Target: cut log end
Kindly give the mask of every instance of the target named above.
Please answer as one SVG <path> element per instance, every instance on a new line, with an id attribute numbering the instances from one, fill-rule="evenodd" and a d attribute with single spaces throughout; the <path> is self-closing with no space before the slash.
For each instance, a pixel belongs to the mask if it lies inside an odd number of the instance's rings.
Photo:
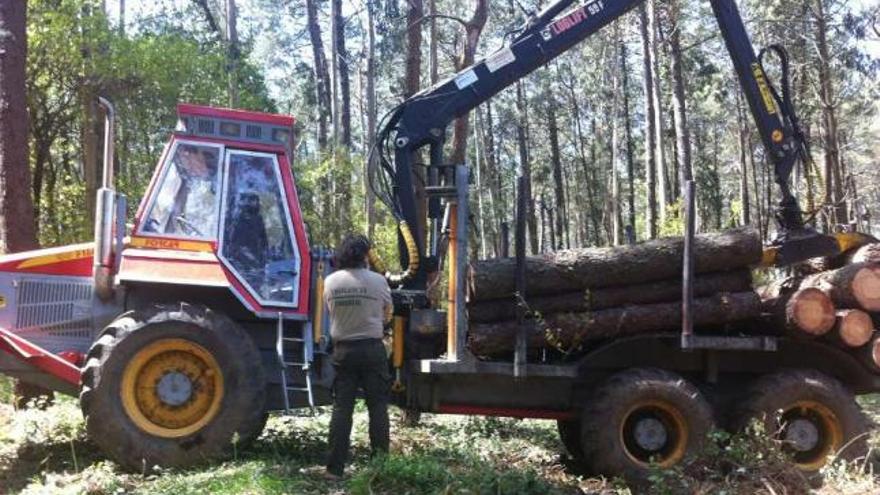
<path id="1" fill-rule="evenodd" d="M 854 277 L 852 283 L 852 293 L 862 308 L 868 311 L 875 312 L 880 311 L 880 265 L 872 265 L 860 270 Z"/>
<path id="2" fill-rule="evenodd" d="M 842 343 L 849 347 L 857 348 L 866 344 L 870 341 L 873 334 L 874 326 L 871 316 L 866 312 L 859 310 L 842 310 L 837 312 L 837 333 Z"/>
<path id="3" fill-rule="evenodd" d="M 878 368 L 880 368 L 880 338 L 875 338 L 873 341 L 870 349 L 871 353 L 871 357 L 874 365 Z"/>
<path id="4" fill-rule="evenodd" d="M 835 308 L 830 297 L 821 290 L 813 288 L 807 288 L 800 290 L 792 296 L 787 305 L 786 310 L 787 320 L 800 331 L 812 336 L 820 336 L 826 334 L 834 327 L 836 320 Z"/>

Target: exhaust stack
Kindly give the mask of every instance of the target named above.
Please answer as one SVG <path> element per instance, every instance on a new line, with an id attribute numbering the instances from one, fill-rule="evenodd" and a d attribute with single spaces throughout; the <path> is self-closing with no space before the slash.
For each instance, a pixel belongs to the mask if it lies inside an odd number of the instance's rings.
<path id="1" fill-rule="evenodd" d="M 113 297 L 114 291 L 114 272 L 113 253 L 114 227 L 117 210 L 117 197 L 114 187 L 113 167 L 115 151 L 114 146 L 115 108 L 106 98 L 98 97 L 99 104 L 105 110 L 105 124 L 102 187 L 97 191 L 94 236 L 95 241 L 94 254 L 94 280 L 96 293 L 100 299 L 107 300 Z"/>

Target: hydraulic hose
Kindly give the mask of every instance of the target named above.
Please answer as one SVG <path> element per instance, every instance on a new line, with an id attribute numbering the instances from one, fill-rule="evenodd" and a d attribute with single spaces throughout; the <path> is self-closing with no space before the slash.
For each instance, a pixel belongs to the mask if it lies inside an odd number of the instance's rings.
<path id="1" fill-rule="evenodd" d="M 393 274 L 388 271 L 386 266 L 374 249 L 371 249 L 368 253 L 368 259 L 372 268 L 379 273 L 383 273 L 390 284 L 398 286 L 405 282 L 415 275 L 420 265 L 420 258 L 417 244 L 413 235 L 406 221 L 400 221 L 398 227 L 406 248 L 409 262 L 406 270 L 401 273 Z"/>

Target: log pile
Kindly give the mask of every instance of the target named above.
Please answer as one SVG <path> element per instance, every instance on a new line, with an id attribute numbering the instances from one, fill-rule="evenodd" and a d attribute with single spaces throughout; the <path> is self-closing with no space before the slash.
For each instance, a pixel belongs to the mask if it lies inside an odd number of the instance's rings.
<path id="1" fill-rule="evenodd" d="M 472 264 L 469 275 L 469 348 L 475 355 L 486 357 L 512 354 L 518 326 L 516 322 L 517 309 L 523 308 L 528 316 L 525 325 L 530 349 L 554 349 L 568 354 L 592 342 L 651 332 L 678 332 L 681 327 L 683 239 L 669 238 L 629 246 L 567 250 L 526 258 L 526 297 L 514 293 L 514 259 L 481 260 Z M 756 232 L 743 229 L 697 236 L 695 254 L 696 264 L 694 322 L 698 331 L 708 330 L 716 332 L 731 328 L 758 334 L 822 340 L 867 356 L 876 346 L 880 354 L 880 335 L 874 330 L 880 318 L 880 244 L 865 246 L 846 255 L 846 263 L 832 269 L 778 280 L 753 290 L 751 267 L 760 264 L 763 247 Z"/>
<path id="2" fill-rule="evenodd" d="M 469 314 L 470 326 L 469 342 L 471 351 L 480 357 L 511 353 L 518 326 L 515 320 L 518 305 L 522 305 L 530 316 L 527 327 L 530 347 L 546 347 L 569 351 L 590 340 L 607 339 L 648 332 L 673 331 L 681 327 L 683 239 L 669 238 L 629 246 L 567 250 L 529 258 L 526 262 L 527 289 L 525 299 L 514 293 L 515 260 L 511 259 L 484 260 L 472 264 L 470 272 Z M 695 324 L 702 326 L 720 326 L 758 317 L 761 311 L 761 300 L 751 287 L 749 266 L 761 262 L 762 246 L 758 234 L 752 230 L 733 230 L 722 233 L 697 236 L 695 247 Z"/>

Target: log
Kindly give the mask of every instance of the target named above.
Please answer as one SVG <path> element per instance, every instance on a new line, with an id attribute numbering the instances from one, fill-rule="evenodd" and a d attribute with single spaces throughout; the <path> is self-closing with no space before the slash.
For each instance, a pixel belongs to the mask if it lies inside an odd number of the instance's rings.
<path id="1" fill-rule="evenodd" d="M 880 373 L 880 333 L 875 333 L 871 340 L 867 345 L 855 350 L 855 355 L 872 370 L 876 373 Z"/>
<path id="2" fill-rule="evenodd" d="M 855 309 L 838 310 L 836 320 L 834 335 L 835 340 L 846 347 L 857 348 L 865 345 L 870 341 L 874 331 L 874 324 L 870 315 L 863 311 Z"/>
<path id="3" fill-rule="evenodd" d="M 528 344 L 530 348 L 554 348 L 563 352 L 576 351 L 583 343 L 591 340 L 615 338 L 644 333 L 680 330 L 682 314 L 680 301 L 654 304 L 636 305 L 582 313 L 558 313 L 527 322 Z M 694 299 L 694 318 L 697 326 L 712 326 L 752 319 L 760 315 L 761 305 L 759 297 L 754 292 L 748 291 Z M 469 348 L 476 356 L 493 356 L 512 352 L 517 328 L 515 321 L 508 321 L 470 325 Z"/>
<path id="4" fill-rule="evenodd" d="M 667 238 L 639 244 L 609 248 L 591 248 L 561 251 L 527 258 L 526 265 L 529 293 L 533 295 L 561 294 L 589 289 L 644 283 L 680 277 L 682 270 L 683 238 Z M 695 252 L 696 273 L 705 273 L 726 271 L 759 263 L 762 257 L 762 243 L 755 229 L 736 229 L 720 233 L 697 236 Z M 514 260 L 507 258 L 473 262 L 470 269 L 470 301 L 508 298 L 514 295 Z"/>
<path id="5" fill-rule="evenodd" d="M 528 297 L 524 304 L 528 312 L 543 315 L 562 312 L 586 312 L 630 305 L 649 304 L 681 301 L 682 293 L 682 282 L 677 279 L 634 285 L 582 290 L 558 295 Z M 746 269 L 707 274 L 696 277 L 694 285 L 695 297 L 705 297 L 720 293 L 728 293 L 748 291 L 751 287 L 751 272 Z M 469 321 L 480 323 L 508 320 L 516 313 L 517 303 L 512 296 L 508 299 L 501 299 L 471 302 L 468 306 Z"/>
<path id="6" fill-rule="evenodd" d="M 835 307 L 830 297 L 822 291 L 815 288 L 798 289 L 802 280 L 798 278 L 788 278 L 778 280 L 768 285 L 760 287 L 756 290 L 762 301 L 762 308 L 770 324 L 778 328 L 780 334 L 786 334 L 796 337 L 815 337 L 827 334 L 834 326 L 836 320 Z"/>
<path id="7" fill-rule="evenodd" d="M 863 263 L 880 263 L 880 243 L 871 243 L 857 249 L 848 254 L 846 260 L 848 264 Z"/>
<path id="8" fill-rule="evenodd" d="M 836 270 L 824 272 L 806 277 L 801 284 L 801 288 L 818 288 L 827 294 L 838 308 L 855 309 L 861 309 L 871 312 L 880 311 L 880 264 L 872 263 L 855 263 Z"/>

